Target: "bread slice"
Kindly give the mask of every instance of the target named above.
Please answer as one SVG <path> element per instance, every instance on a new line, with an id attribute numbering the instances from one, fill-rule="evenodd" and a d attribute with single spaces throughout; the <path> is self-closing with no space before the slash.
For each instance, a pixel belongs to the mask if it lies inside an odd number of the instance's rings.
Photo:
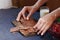
<path id="1" fill-rule="evenodd" d="M 36 31 L 33 27 L 36 23 L 36 21 L 35 20 L 31 18 L 30 20 L 24 20 L 22 17 L 19 22 L 15 20 L 12 22 L 12 23 L 17 27 L 11 28 L 10 32 L 19 32 L 23 34 L 25 36 L 31 36 L 36 35 Z"/>

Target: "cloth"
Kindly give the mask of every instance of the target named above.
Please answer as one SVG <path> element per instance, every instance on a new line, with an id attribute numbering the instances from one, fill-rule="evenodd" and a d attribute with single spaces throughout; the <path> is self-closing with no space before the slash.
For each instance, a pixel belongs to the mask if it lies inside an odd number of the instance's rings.
<path id="1" fill-rule="evenodd" d="M 16 33 L 10 33 L 10 30 L 13 26 L 11 22 L 12 21 L 16 19 L 17 15 L 21 9 L 20 8 L 16 9 L 12 8 L 10 9 L 1 9 L 0 12 L 0 40 L 53 40 L 52 36 L 47 32 L 43 37 L 39 35 L 37 35 L 30 37 L 25 37 L 19 33 L 18 32 Z M 39 12 L 35 12 L 35 15 L 34 13 L 33 18 L 35 18 L 37 21 L 39 18 Z"/>

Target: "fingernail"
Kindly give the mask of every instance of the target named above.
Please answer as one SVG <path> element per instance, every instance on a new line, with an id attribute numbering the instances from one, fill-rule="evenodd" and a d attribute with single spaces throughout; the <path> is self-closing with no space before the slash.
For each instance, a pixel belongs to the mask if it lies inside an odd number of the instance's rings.
<path id="1" fill-rule="evenodd" d="M 16 21 L 19 21 L 17 18 Z"/>
<path id="2" fill-rule="evenodd" d="M 41 36 L 43 36 L 43 33 L 41 33 Z"/>
<path id="3" fill-rule="evenodd" d="M 28 16 L 27 19 L 28 20 L 29 20 Z"/>

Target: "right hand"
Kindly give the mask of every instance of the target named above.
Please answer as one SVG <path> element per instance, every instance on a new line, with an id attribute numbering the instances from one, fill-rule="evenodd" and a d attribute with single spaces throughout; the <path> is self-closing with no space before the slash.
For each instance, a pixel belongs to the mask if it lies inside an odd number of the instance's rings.
<path id="1" fill-rule="evenodd" d="M 33 7 L 35 6 L 25 6 L 19 13 L 16 20 L 19 21 L 21 17 L 22 16 L 24 17 L 22 18 L 29 20 L 30 16 L 37 10 Z M 27 17 L 26 18 L 25 14 L 28 10 L 29 13 Z"/>
<path id="2" fill-rule="evenodd" d="M 44 35 L 48 29 L 49 29 L 56 18 L 56 16 L 52 13 L 50 13 L 40 18 L 37 23 L 34 27 L 34 29 L 36 29 L 38 36 L 39 34 Z"/>

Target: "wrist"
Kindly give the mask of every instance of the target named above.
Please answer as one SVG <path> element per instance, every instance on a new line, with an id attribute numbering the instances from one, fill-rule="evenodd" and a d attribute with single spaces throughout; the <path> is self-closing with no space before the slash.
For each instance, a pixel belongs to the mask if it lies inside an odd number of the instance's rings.
<path id="1" fill-rule="evenodd" d="M 33 13 L 37 11 L 38 9 L 38 7 L 33 5 L 32 8 Z"/>
<path id="2" fill-rule="evenodd" d="M 53 20 L 54 21 L 57 17 L 58 16 L 54 13 L 51 13 L 49 14 Z"/>
<path id="3" fill-rule="evenodd" d="M 51 12 L 51 14 L 55 16 L 55 18 L 56 18 L 60 16 L 60 8 L 57 8 L 57 9 Z"/>
<path id="4" fill-rule="evenodd" d="M 56 15 L 58 17 L 60 17 L 60 7 L 55 10 L 57 10 Z"/>
<path id="5" fill-rule="evenodd" d="M 56 20 L 57 15 L 53 12 L 51 12 L 50 15 L 53 16 Z"/>
<path id="6" fill-rule="evenodd" d="M 33 8 L 36 10 L 38 10 L 39 6 L 37 5 L 33 5 Z"/>

